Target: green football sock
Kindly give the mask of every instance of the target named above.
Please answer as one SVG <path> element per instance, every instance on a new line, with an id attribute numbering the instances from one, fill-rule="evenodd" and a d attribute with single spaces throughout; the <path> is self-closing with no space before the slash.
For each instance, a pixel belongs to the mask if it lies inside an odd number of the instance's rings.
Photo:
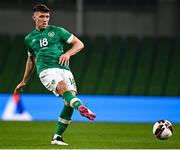
<path id="1" fill-rule="evenodd" d="M 74 107 L 77 111 L 79 107 L 80 106 L 82 105 L 81 101 L 77 101 L 74 103 Z"/>
<path id="2" fill-rule="evenodd" d="M 70 107 L 64 105 L 64 107 L 60 115 L 59 121 L 57 127 L 56 134 L 60 135 L 61 136 L 64 132 L 68 126 L 71 120 L 72 114 L 73 116 L 73 111 L 74 109 Z"/>
<path id="3" fill-rule="evenodd" d="M 82 105 L 82 102 L 79 100 L 81 99 L 79 99 L 75 96 L 73 95 L 71 91 L 66 91 L 65 93 L 64 91 L 63 97 L 68 104 L 70 106 L 76 109 L 77 111 L 78 109 L 78 107 Z"/>
<path id="4" fill-rule="evenodd" d="M 68 124 L 64 124 L 60 122 L 58 122 L 56 133 L 57 134 L 61 136 L 62 136 L 62 135 L 68 126 Z"/>
<path id="5" fill-rule="evenodd" d="M 71 120 L 72 114 L 73 116 L 74 109 L 68 106 L 64 105 L 64 107 L 62 111 L 61 112 L 60 117 L 66 119 L 67 120 Z"/>

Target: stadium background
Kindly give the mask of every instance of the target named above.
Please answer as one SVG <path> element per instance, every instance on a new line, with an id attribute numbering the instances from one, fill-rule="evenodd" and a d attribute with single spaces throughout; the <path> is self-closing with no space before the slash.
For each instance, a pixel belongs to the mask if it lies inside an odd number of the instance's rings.
<path id="1" fill-rule="evenodd" d="M 52 11 L 50 24 L 59 25 L 65 28 L 78 36 L 85 44 L 85 49 L 75 56 L 71 58 L 70 66 L 74 75 L 77 84 L 79 95 L 85 103 L 97 113 L 97 122 L 129 122 L 152 123 L 160 119 L 167 119 L 175 123 L 180 123 L 180 68 L 180 40 L 179 36 L 180 32 L 179 28 L 180 24 L 179 13 L 180 2 L 177 0 L 43 0 L 30 0 L 26 1 L 20 0 L 0 0 L 0 16 L 1 20 L 0 27 L 0 120 L 31 120 L 56 121 L 62 104 L 59 99 L 45 89 L 41 84 L 35 72 L 33 74 L 23 94 L 18 98 L 12 95 L 14 89 L 22 78 L 24 70 L 27 54 L 24 44 L 24 36 L 33 30 L 34 25 L 31 18 L 32 13 L 31 9 L 34 4 L 41 3 L 47 4 Z M 75 113 L 73 117 L 74 121 L 87 121 Z M 23 114 L 28 115 L 23 119 Z M 69 45 L 65 45 L 66 50 Z"/>
<path id="2" fill-rule="evenodd" d="M 0 8 L 1 25 L 0 32 L 0 76 L 1 84 L 0 93 L 12 93 L 13 89 L 21 79 L 24 71 L 24 66 L 27 56 L 26 50 L 24 46 L 24 35 L 33 30 L 34 24 L 31 19 L 32 14 L 31 9 L 33 5 L 40 2 L 44 2 L 52 9 L 51 24 L 60 25 L 64 27 L 79 36 L 81 40 L 85 43 L 85 49 L 75 57 L 72 57 L 71 63 L 71 67 L 75 77 L 80 94 L 138 95 L 149 96 L 180 96 L 179 77 L 180 74 L 179 67 L 180 62 L 179 57 L 180 42 L 179 35 L 179 1 L 175 0 L 152 0 L 148 1 L 138 0 L 118 0 L 101 0 L 97 1 L 93 0 L 84 0 L 82 8 L 77 5 L 75 0 L 62 1 L 64 0 L 30 1 L 16 0 L 14 1 L 1 1 Z M 30 82 L 24 92 L 27 93 L 49 93 L 46 89 L 42 87 L 35 72 Z"/>

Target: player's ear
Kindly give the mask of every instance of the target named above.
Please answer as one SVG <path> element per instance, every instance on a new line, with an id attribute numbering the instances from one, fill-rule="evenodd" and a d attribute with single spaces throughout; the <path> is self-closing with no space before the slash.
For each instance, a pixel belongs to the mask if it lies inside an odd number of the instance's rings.
<path id="1" fill-rule="evenodd" d="M 33 14 L 32 19 L 34 22 L 35 20 L 35 16 Z"/>
<path id="2" fill-rule="evenodd" d="M 34 22 L 35 20 L 35 15 L 33 13 L 32 18 Z"/>

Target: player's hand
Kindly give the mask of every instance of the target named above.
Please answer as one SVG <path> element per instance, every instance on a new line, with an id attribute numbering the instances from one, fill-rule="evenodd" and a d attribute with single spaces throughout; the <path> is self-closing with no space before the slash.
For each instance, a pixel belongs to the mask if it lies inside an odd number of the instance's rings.
<path id="1" fill-rule="evenodd" d="M 23 82 L 20 82 L 17 86 L 14 91 L 14 94 L 19 94 L 23 91 L 23 87 L 26 86 L 26 83 L 22 81 Z"/>
<path id="2" fill-rule="evenodd" d="M 62 66 L 68 66 L 69 64 L 70 55 L 66 53 L 64 54 L 62 54 L 59 59 L 59 64 Z"/>

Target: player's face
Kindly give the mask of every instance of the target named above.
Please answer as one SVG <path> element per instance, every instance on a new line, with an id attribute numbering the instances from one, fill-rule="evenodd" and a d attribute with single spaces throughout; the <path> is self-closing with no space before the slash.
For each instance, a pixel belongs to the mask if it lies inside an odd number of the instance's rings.
<path id="1" fill-rule="evenodd" d="M 33 20 L 34 20 L 36 25 L 36 29 L 41 30 L 46 29 L 46 27 L 47 27 L 49 22 L 50 16 L 49 12 L 45 13 L 47 12 L 35 12 L 33 15 Z"/>

